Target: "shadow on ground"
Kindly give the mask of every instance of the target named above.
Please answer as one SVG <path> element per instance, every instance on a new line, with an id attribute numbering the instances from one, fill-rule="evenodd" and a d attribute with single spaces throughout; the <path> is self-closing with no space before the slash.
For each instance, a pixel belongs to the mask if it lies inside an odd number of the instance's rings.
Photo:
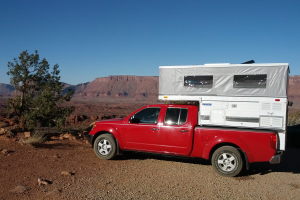
<path id="1" fill-rule="evenodd" d="M 62 149 L 71 148 L 75 146 L 76 145 L 64 143 L 42 143 L 40 144 L 36 144 L 32 145 L 33 147 L 38 148 L 53 149 Z"/>
<path id="2" fill-rule="evenodd" d="M 287 134 L 287 148 L 283 155 L 281 163 L 276 165 L 271 165 L 268 163 L 256 163 L 251 165 L 251 169 L 248 174 L 260 174 L 262 175 L 267 174 L 271 172 L 283 172 L 300 173 L 300 156 L 299 158 L 300 152 L 300 125 L 295 125 L 297 126 L 292 126 L 288 127 Z"/>
<path id="3" fill-rule="evenodd" d="M 209 161 L 205 160 L 206 159 L 197 158 L 183 157 L 171 155 L 159 154 L 148 153 L 138 152 L 134 152 L 129 151 L 125 152 L 122 152 L 124 153 L 116 158 L 118 160 L 143 160 L 152 159 L 168 161 L 177 162 L 188 163 L 197 164 L 201 164 L 206 165 L 210 164 Z"/>
<path id="4" fill-rule="evenodd" d="M 249 175 L 257 174 L 264 175 L 273 172 L 281 172 L 300 173 L 300 161 L 299 157 L 300 153 L 300 148 L 288 148 L 283 155 L 281 163 L 276 165 L 271 165 L 268 163 L 255 163 L 251 165 L 251 168 L 249 172 Z"/>

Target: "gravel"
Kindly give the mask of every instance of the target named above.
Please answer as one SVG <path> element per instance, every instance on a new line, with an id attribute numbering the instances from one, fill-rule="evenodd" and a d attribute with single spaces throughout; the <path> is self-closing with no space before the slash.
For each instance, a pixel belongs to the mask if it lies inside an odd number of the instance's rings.
<path id="1" fill-rule="evenodd" d="M 98 159 L 89 145 L 76 141 L 56 141 L 46 143 L 44 147 L 34 148 L 27 146 L 23 146 L 11 141 L 0 139 L 0 149 L 8 148 L 16 152 L 10 156 L 0 155 L 0 199 L 173 199 L 270 199 L 274 200 L 281 199 L 298 200 L 300 196 L 300 162 L 299 157 L 300 149 L 289 149 L 282 164 L 275 166 L 260 164 L 253 165 L 251 170 L 247 175 L 235 178 L 222 177 L 215 173 L 211 166 L 205 160 L 161 156 L 138 153 L 127 153 L 116 160 L 107 161 Z M 31 189 L 19 195 L 8 191 L 18 184 L 25 185 Z M 37 177 L 46 177 L 54 183 L 41 187 L 36 184 Z M 67 169 L 76 172 L 73 176 L 62 176 L 61 172 Z"/>

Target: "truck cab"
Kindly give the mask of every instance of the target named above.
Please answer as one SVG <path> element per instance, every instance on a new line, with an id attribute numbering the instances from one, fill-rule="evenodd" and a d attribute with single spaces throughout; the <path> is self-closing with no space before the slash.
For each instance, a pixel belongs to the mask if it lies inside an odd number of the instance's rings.
<path id="1" fill-rule="evenodd" d="M 121 149 L 132 150 L 145 151 L 157 153 L 167 153 L 179 155 L 189 155 L 192 148 L 192 140 L 195 126 L 197 125 L 198 107 L 190 105 L 175 105 L 160 104 L 156 105 L 151 105 L 145 106 L 137 110 L 126 117 L 119 121 L 109 120 L 97 122 L 95 123 L 90 135 L 94 135 L 100 132 L 107 131 L 115 135 L 118 139 L 119 146 Z"/>

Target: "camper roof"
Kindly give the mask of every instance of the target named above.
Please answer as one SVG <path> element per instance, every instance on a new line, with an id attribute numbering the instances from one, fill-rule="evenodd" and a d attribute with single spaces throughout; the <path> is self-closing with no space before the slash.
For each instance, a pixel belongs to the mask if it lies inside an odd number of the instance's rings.
<path id="1" fill-rule="evenodd" d="M 266 63 L 244 64 L 237 64 L 219 63 L 221 64 L 172 66 L 160 66 L 159 89 L 159 95 L 182 95 L 203 96 L 207 95 L 220 96 L 243 96 L 266 97 L 287 97 L 289 67 L 288 63 Z"/>

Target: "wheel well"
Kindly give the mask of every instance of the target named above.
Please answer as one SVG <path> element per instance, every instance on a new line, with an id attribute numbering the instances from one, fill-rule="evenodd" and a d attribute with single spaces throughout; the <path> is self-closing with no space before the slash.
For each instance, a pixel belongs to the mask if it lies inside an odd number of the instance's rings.
<path id="1" fill-rule="evenodd" d="M 99 135 L 106 134 L 112 134 L 106 131 L 99 131 L 101 132 L 97 132 L 93 137 L 92 141 L 92 145 L 93 145 L 95 140 Z"/>
<path id="2" fill-rule="evenodd" d="M 221 143 L 216 145 L 211 149 L 209 157 L 210 162 L 211 161 L 212 156 L 215 151 L 219 148 L 223 146 L 231 146 L 237 148 L 238 150 L 241 154 L 242 158 L 246 165 L 247 170 L 249 168 L 248 159 L 246 153 L 238 146 L 232 143 Z"/>

